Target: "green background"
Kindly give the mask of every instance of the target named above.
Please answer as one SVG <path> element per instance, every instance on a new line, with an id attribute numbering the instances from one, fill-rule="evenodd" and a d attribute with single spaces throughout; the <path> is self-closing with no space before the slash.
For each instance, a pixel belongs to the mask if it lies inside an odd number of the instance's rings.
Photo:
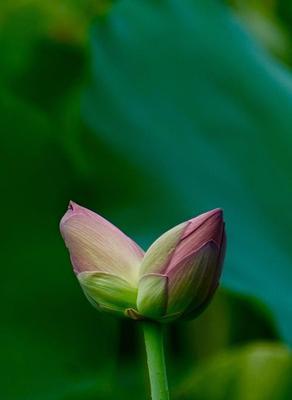
<path id="1" fill-rule="evenodd" d="M 289 347 L 292 343 L 292 216 L 291 212 L 292 190 L 292 85 L 291 72 L 292 58 L 291 35 L 292 9 L 290 1 L 146 0 L 94 1 L 24 1 L 0 2 L 0 35 L 1 207 L 2 247 L 0 352 L 1 356 L 0 393 L 4 400 L 80 400 L 128 398 L 145 399 L 149 395 L 142 338 L 139 324 L 102 315 L 96 312 L 85 299 L 72 272 L 67 253 L 59 233 L 58 225 L 70 199 L 98 212 L 120 227 L 145 248 L 165 230 L 199 213 L 218 206 L 224 208 L 227 227 L 228 249 L 221 287 L 207 311 L 195 321 L 169 326 L 166 340 L 168 367 L 172 399 L 224 400 L 290 399 L 292 394 L 292 359 Z"/>

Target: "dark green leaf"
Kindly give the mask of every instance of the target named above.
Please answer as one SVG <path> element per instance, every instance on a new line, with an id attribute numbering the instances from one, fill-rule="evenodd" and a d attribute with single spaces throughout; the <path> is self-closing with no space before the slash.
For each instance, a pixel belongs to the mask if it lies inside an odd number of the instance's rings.
<path id="1" fill-rule="evenodd" d="M 227 223 L 228 241 L 227 260 L 223 280 L 225 286 L 244 293 L 256 296 L 267 304 L 273 312 L 281 333 L 286 340 L 292 343 L 292 299 L 291 295 L 292 269 L 292 250 L 291 243 L 292 217 L 290 206 L 292 200 L 291 137 L 292 115 L 292 82 L 290 74 L 260 48 L 239 23 L 228 7 L 218 0 L 181 1 L 177 0 L 121 0 L 107 18 L 100 20 L 92 32 L 93 81 L 85 102 L 86 119 L 102 140 L 122 155 L 130 160 L 136 170 L 153 178 L 144 185 L 144 192 L 149 201 L 137 203 L 132 210 L 140 225 L 136 232 L 141 236 L 141 225 L 148 243 L 168 228 L 202 211 L 220 206 L 224 208 Z M 125 210 L 117 204 L 120 214 Z M 119 177 L 124 171 L 117 171 Z M 128 214 L 123 214 L 126 222 Z"/>
<path id="2" fill-rule="evenodd" d="M 175 394 L 174 398 L 180 400 L 223 400 L 227 399 L 238 400 L 290 400 L 292 389 L 291 377 L 292 367 L 292 354 L 284 347 L 271 343 L 260 343 L 250 345 L 241 349 L 224 353 L 204 363 L 196 368 L 181 384 L 180 388 Z"/>

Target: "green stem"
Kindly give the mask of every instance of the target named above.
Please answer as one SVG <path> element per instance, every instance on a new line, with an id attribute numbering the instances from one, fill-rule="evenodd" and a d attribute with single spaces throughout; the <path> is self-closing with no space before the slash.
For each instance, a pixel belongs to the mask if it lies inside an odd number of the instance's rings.
<path id="1" fill-rule="evenodd" d="M 143 322 L 143 327 L 146 350 L 151 390 L 151 394 L 152 400 L 169 400 L 169 395 L 166 371 L 164 355 L 163 340 L 163 330 L 161 324 L 153 323 L 155 322 Z"/>

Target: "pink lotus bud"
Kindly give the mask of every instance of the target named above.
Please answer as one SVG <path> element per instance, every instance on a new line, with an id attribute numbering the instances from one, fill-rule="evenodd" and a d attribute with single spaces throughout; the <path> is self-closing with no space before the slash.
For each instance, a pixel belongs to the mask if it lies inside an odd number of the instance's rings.
<path id="1" fill-rule="evenodd" d="M 110 311 L 136 319 L 143 319 L 148 318 L 166 322 L 179 318 L 190 318 L 196 316 L 210 300 L 218 285 L 224 256 L 225 242 L 224 224 L 221 210 L 217 209 L 201 215 L 191 220 L 178 225 L 160 237 L 148 250 L 145 255 L 139 246 L 117 228 L 100 216 L 70 201 L 69 209 L 62 219 L 60 225 L 61 232 L 69 251 L 74 270 L 87 297 L 94 305 L 102 310 Z"/>
<path id="2" fill-rule="evenodd" d="M 97 214 L 70 201 L 68 210 L 60 222 L 60 230 L 70 254 L 71 261 L 75 272 L 86 295 L 93 304 L 102 309 L 117 312 L 124 312 L 125 308 L 135 307 L 137 292 L 137 286 L 139 274 L 139 269 L 144 253 L 139 246 L 116 227 L 106 220 Z"/>
<path id="3" fill-rule="evenodd" d="M 138 290 L 137 306 L 138 312 L 145 316 L 166 321 L 180 317 L 191 317 L 201 312 L 212 296 L 219 283 L 225 250 L 225 236 L 222 210 L 216 209 L 179 225 L 162 235 L 149 249 L 144 256 L 140 269 L 140 278 Z"/>

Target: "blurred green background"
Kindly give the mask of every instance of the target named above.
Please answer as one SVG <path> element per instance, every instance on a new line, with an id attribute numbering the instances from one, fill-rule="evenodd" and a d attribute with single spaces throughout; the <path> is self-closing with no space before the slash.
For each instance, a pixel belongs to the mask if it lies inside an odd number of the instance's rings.
<path id="1" fill-rule="evenodd" d="M 0 4 L 0 39 L 1 203 L 2 247 L 0 352 L 1 356 L 0 395 L 5 400 L 77 400 L 146 399 L 149 394 L 142 338 L 138 323 L 99 315 L 85 299 L 72 272 L 67 253 L 59 233 L 58 224 L 70 199 L 98 212 L 120 227 L 145 248 L 166 229 L 199 213 L 215 207 L 224 207 L 228 236 L 228 250 L 221 287 L 209 309 L 195 321 L 170 326 L 166 340 L 169 375 L 172 398 L 179 400 L 283 400 L 292 398 L 292 289 L 292 77 L 292 3 L 288 0 L 121 0 L 113 2 L 98 0 L 51 1 L 41 0 L 2 0 Z"/>

